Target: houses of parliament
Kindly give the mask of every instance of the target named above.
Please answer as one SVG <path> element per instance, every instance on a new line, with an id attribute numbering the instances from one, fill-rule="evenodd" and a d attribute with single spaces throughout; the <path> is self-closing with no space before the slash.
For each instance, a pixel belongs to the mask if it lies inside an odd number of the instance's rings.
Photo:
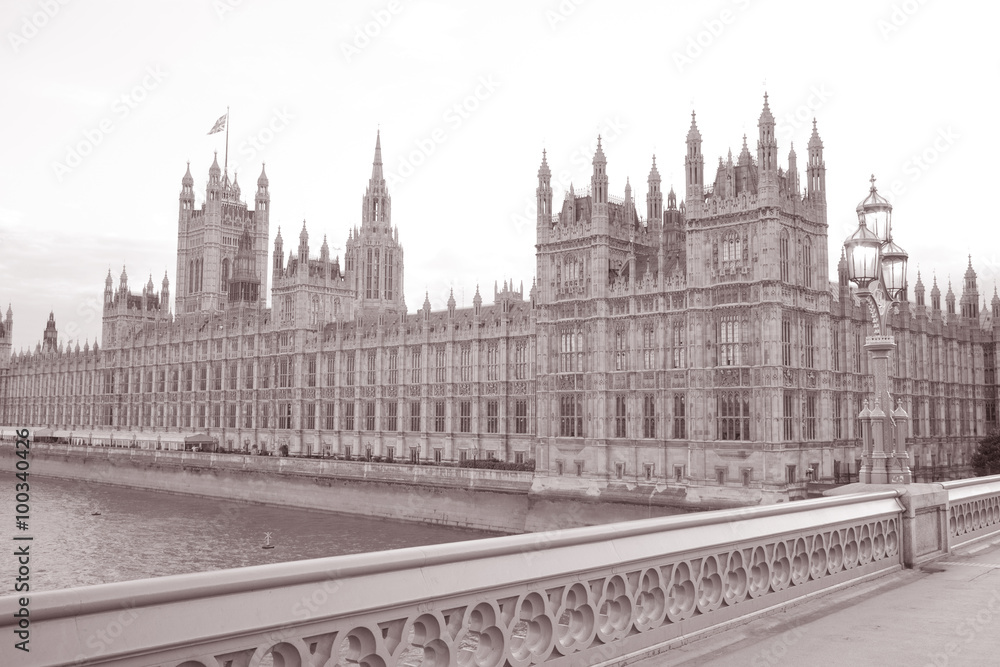
<path id="1" fill-rule="evenodd" d="M 126 272 L 105 278 L 101 345 L 62 347 L 53 314 L 32 352 L 12 352 L 13 311 L 0 321 L 0 425 L 49 429 L 75 443 L 177 448 L 185 435 L 204 433 L 226 451 L 365 457 L 405 463 L 447 463 L 486 458 L 535 465 L 535 474 L 567 484 L 697 488 L 720 497 L 769 501 L 800 497 L 809 482 L 838 481 L 857 473 L 861 452 L 858 414 L 873 385 L 864 343 L 872 324 L 849 282 L 844 259 L 830 282 L 824 153 L 815 121 L 805 154 L 803 181 L 793 147 L 781 168 L 773 118 L 765 95 L 755 153 L 744 142 L 738 156 L 720 157 L 714 176 L 707 172 L 694 112 L 686 140 L 684 198 L 663 191 L 654 156 L 647 179 L 644 210 L 626 182 L 621 196 L 612 195 L 607 159 L 599 139 L 589 188 L 570 188 L 561 204 L 553 201 L 551 173 L 544 150 L 537 174 L 536 278 L 528 290 L 508 283 L 494 286 L 491 303 L 477 290 L 471 307 L 432 311 L 428 298 L 414 313 L 404 302 L 404 255 L 383 171 L 379 137 L 359 222 L 348 234 L 343 258 L 331 257 L 325 237 L 317 253 L 304 224 L 288 254 L 280 228 L 269 250 L 271 187 L 262 167 L 251 206 L 215 160 L 199 207 L 190 166 L 180 182 L 174 304 L 168 280 L 133 287 Z M 916 479 L 965 476 L 978 438 L 997 426 L 996 342 L 1000 325 L 1000 296 L 981 304 L 971 258 L 957 299 L 949 283 L 945 297 L 934 280 L 928 301 L 920 274 L 889 320 L 898 346 L 890 361 L 891 389 L 910 416 L 909 448 Z M 400 220 L 403 238 L 415 225 Z"/>

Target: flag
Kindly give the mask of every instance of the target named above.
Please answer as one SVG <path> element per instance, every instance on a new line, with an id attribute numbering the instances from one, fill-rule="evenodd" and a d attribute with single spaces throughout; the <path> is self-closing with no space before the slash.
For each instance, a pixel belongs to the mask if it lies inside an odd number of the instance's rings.
<path id="1" fill-rule="evenodd" d="M 208 134 L 210 135 L 221 131 L 226 129 L 226 124 L 228 117 L 228 112 L 217 120 Z"/>

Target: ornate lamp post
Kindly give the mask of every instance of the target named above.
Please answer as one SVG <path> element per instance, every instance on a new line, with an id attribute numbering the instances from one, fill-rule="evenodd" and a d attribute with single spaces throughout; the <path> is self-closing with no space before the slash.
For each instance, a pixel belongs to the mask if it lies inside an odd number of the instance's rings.
<path id="1" fill-rule="evenodd" d="M 859 227 L 844 243 L 849 280 L 858 286 L 857 295 L 868 307 L 874 333 L 866 338 L 865 349 L 871 354 L 874 379 L 874 397 L 866 400 L 860 416 L 862 424 L 862 462 L 858 477 L 861 483 L 877 484 L 892 483 L 912 483 L 912 478 L 905 443 L 908 416 L 900 403 L 894 407 L 888 381 L 888 356 L 897 346 L 887 327 L 888 311 L 905 295 L 907 253 L 892 241 L 891 224 L 892 205 L 877 193 L 872 175 L 870 194 L 857 207 Z"/>

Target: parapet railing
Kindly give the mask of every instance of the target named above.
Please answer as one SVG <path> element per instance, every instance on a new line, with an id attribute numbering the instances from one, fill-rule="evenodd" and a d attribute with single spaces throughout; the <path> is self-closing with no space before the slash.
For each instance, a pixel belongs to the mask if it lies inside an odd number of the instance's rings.
<path id="1" fill-rule="evenodd" d="M 1000 475 L 942 482 L 941 486 L 948 492 L 948 534 L 949 546 L 952 547 L 1000 532 Z"/>
<path id="2" fill-rule="evenodd" d="M 283 666 L 494 665 L 611 665 L 632 655 L 659 653 L 672 643 L 745 618 L 789 601 L 901 568 L 902 491 L 888 490 L 760 507 L 718 511 L 382 552 L 181 575 L 32 594 L 30 602 L 31 664 L 41 666 L 72 664 L 157 665 L 164 667 L 254 667 L 266 659 Z M 0 597 L 0 636 L 14 637 L 18 598 Z M 22 664 L 9 640 L 0 647 L 0 664 Z"/>

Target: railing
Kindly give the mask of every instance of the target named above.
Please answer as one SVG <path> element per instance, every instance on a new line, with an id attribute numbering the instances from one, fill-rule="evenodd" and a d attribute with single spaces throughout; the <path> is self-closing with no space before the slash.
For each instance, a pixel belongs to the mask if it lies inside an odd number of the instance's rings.
<path id="1" fill-rule="evenodd" d="M 717 511 L 557 531 L 126 582 L 31 594 L 30 604 L 31 664 L 41 666 L 72 663 L 190 667 L 254 667 L 266 659 L 283 666 L 412 665 L 611 665 L 641 654 L 656 654 L 674 643 L 802 596 L 894 571 L 901 567 L 902 508 L 899 491 L 889 490 L 746 509 Z M 0 635 L 16 638 L 18 601 L 14 596 L 0 598 Z M 2 664 L 21 664 L 10 639 L 0 649 Z"/>
<path id="2" fill-rule="evenodd" d="M 994 476 L 959 480 L 940 483 L 948 493 L 948 533 L 950 547 L 1000 532 L 1000 475 Z"/>

